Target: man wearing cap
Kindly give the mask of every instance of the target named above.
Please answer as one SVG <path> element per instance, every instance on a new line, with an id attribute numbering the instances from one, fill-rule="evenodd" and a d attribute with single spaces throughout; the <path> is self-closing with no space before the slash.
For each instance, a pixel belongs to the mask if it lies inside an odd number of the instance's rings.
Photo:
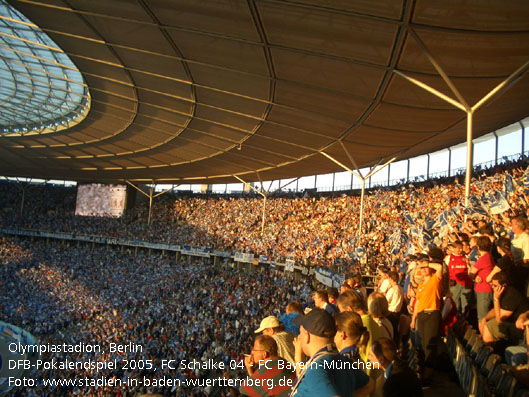
<path id="1" fill-rule="evenodd" d="M 332 316 L 324 310 L 316 308 L 307 314 L 296 318 L 293 322 L 300 326 L 300 333 L 295 342 L 295 357 L 297 362 L 302 363 L 302 354 L 306 355 L 309 359 L 301 369 L 298 363 L 298 378 L 292 389 L 291 396 L 301 397 L 308 396 L 317 396 L 322 397 L 329 396 L 367 396 L 374 388 L 374 382 L 360 369 L 353 369 L 351 365 L 352 361 L 343 356 L 339 355 L 333 346 L 333 338 L 336 332 L 336 327 Z M 357 368 L 362 367 L 358 364 Z"/>
<path id="2" fill-rule="evenodd" d="M 254 333 L 261 333 L 273 337 L 277 344 L 279 356 L 285 359 L 291 363 L 294 363 L 294 347 L 293 345 L 294 335 L 285 331 L 285 328 L 276 316 L 268 316 L 261 321 L 260 326 Z"/>
<path id="3" fill-rule="evenodd" d="M 250 355 L 245 357 L 244 363 L 249 376 L 253 379 L 245 381 L 241 387 L 241 393 L 245 395 L 254 396 L 273 396 L 288 397 L 295 380 L 295 374 L 294 367 L 290 365 L 283 359 L 278 357 L 277 344 L 271 336 L 261 335 L 256 338 Z"/>
<path id="4" fill-rule="evenodd" d="M 418 285 L 416 296 L 417 298 L 410 326 L 412 330 L 416 330 L 420 337 L 421 343 L 421 349 L 425 359 L 421 362 L 424 372 L 423 379 L 427 379 L 432 376 L 435 365 L 435 360 L 437 356 L 437 346 L 440 333 L 441 317 L 441 313 L 443 266 L 440 264 L 429 261 L 429 257 L 423 254 L 419 254 L 417 258 L 417 271 L 423 277 L 423 281 Z"/>

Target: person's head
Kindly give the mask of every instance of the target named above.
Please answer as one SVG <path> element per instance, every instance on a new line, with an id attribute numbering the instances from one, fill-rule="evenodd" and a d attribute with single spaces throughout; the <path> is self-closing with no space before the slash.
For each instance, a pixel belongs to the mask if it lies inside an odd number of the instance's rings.
<path id="1" fill-rule="evenodd" d="M 359 274 L 357 274 L 352 277 L 355 287 L 356 286 L 357 286 L 361 284 L 362 282 L 362 276 Z"/>
<path id="2" fill-rule="evenodd" d="M 487 226 L 488 225 L 486 221 L 483 219 L 479 219 L 477 223 L 477 226 L 478 230 Z"/>
<path id="3" fill-rule="evenodd" d="M 284 327 L 277 317 L 273 316 L 268 316 L 261 321 L 260 326 L 257 330 L 253 331 L 256 333 L 263 333 L 263 335 L 273 335 L 284 330 Z"/>
<path id="4" fill-rule="evenodd" d="M 381 278 L 382 279 L 386 279 L 388 275 L 390 269 L 384 266 L 380 266 L 378 270 L 379 275 Z"/>
<path id="5" fill-rule="evenodd" d="M 494 290 L 500 287 L 504 287 L 508 286 L 508 278 L 506 273 L 502 271 L 500 271 L 493 276 L 490 284 L 493 289 Z"/>
<path id="6" fill-rule="evenodd" d="M 482 235 L 493 237 L 494 237 L 494 233 L 493 229 L 491 225 L 486 225 L 484 226 L 479 228 L 479 233 Z"/>
<path id="7" fill-rule="evenodd" d="M 431 276 L 435 270 L 434 269 L 429 267 L 429 258 L 425 255 L 422 254 L 418 256 L 418 257 L 416 269 L 416 274 L 420 277 L 424 277 L 426 278 Z"/>
<path id="8" fill-rule="evenodd" d="M 391 271 L 388 275 L 390 282 L 391 285 L 393 286 L 397 284 L 398 284 L 399 278 L 399 276 L 397 272 L 395 271 Z"/>
<path id="9" fill-rule="evenodd" d="M 522 234 L 525 231 L 526 227 L 526 220 L 523 216 L 518 216 L 511 219 L 511 226 L 512 232 L 516 235 Z"/>
<path id="10" fill-rule="evenodd" d="M 388 306 L 388 302 L 384 294 L 378 292 L 374 292 L 369 295 L 367 303 L 368 305 L 368 310 L 371 315 L 374 319 L 383 319 L 387 317 L 389 313 Z"/>
<path id="11" fill-rule="evenodd" d="M 469 230 L 472 234 L 477 232 L 477 224 L 474 220 L 470 219 L 468 221 L 467 219 L 466 226 L 467 230 Z"/>
<path id="12" fill-rule="evenodd" d="M 345 292 L 339 296 L 337 301 L 337 305 L 340 311 L 341 312 L 348 311 L 352 311 L 357 313 L 361 315 L 365 313 L 365 303 L 363 298 L 354 290 L 350 290 Z"/>
<path id="13" fill-rule="evenodd" d="M 433 247 L 428 251 L 428 255 L 431 262 L 436 263 L 442 263 L 444 258 L 444 253 L 442 249 L 438 247 Z"/>
<path id="14" fill-rule="evenodd" d="M 452 250 L 452 254 L 460 257 L 463 251 L 463 244 L 461 241 L 457 240 L 451 245 L 453 246 Z"/>
<path id="15" fill-rule="evenodd" d="M 300 326 L 300 333 L 298 337 L 304 354 L 309 357 L 326 345 L 333 341 L 336 330 L 336 326 L 333 318 L 326 310 L 315 308 L 305 315 L 296 317 L 293 322 L 296 325 Z"/>
<path id="16" fill-rule="evenodd" d="M 326 302 L 327 304 L 328 302 L 328 295 L 326 291 L 322 290 L 316 290 L 313 296 L 313 299 L 314 303 L 317 308 L 323 308 Z"/>
<path id="17" fill-rule="evenodd" d="M 477 243 L 478 251 L 482 253 L 486 252 L 490 252 L 492 245 L 491 241 L 490 241 L 489 237 L 485 236 L 479 236 L 477 240 Z"/>
<path id="18" fill-rule="evenodd" d="M 382 337 L 373 342 L 371 346 L 371 350 L 369 354 L 369 359 L 373 364 L 378 363 L 380 367 L 385 370 L 389 365 L 393 361 L 397 358 L 397 349 L 394 342 L 388 338 Z"/>
<path id="19" fill-rule="evenodd" d="M 286 307 L 286 314 L 296 313 L 303 314 L 303 308 L 300 302 L 296 301 L 289 303 Z"/>
<path id="20" fill-rule="evenodd" d="M 341 286 L 340 289 L 340 294 L 342 294 L 349 290 L 353 289 L 352 288 L 346 280 Z"/>
<path id="21" fill-rule="evenodd" d="M 496 245 L 498 252 L 502 255 L 507 255 L 512 256 L 511 247 L 511 243 L 509 239 L 505 237 L 501 237 L 496 240 Z"/>
<path id="22" fill-rule="evenodd" d="M 471 250 L 475 248 L 477 248 L 477 242 L 478 236 L 471 236 L 469 240 L 469 246 Z"/>
<path id="23" fill-rule="evenodd" d="M 329 287 L 327 290 L 327 293 L 329 302 L 335 302 L 338 297 L 339 294 L 337 289 L 333 287 Z"/>
<path id="24" fill-rule="evenodd" d="M 255 363 L 269 359 L 278 356 L 278 347 L 276 342 L 272 336 L 266 335 L 260 335 L 255 339 L 253 347 L 251 354 L 253 357 Z"/>
<path id="25" fill-rule="evenodd" d="M 334 318 L 337 330 L 334 339 L 335 344 L 339 351 L 340 351 L 350 346 L 357 346 L 361 354 L 361 355 L 365 354 L 370 335 L 368 330 L 363 324 L 361 316 L 354 312 L 342 312 L 336 314 Z"/>

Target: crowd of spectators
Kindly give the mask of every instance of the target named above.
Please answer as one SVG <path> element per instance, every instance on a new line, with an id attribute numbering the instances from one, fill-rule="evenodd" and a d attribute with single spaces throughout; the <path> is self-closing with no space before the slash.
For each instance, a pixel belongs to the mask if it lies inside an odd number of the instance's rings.
<path id="1" fill-rule="evenodd" d="M 59 194 L 50 187 L 24 187 L 24 208 L 17 208 L 20 187 L 2 183 L 2 226 L 95 235 L 205 247 L 234 252 L 250 252 L 278 258 L 293 258 L 299 263 L 322 266 L 337 266 L 349 274 L 353 264 L 363 263 L 360 273 L 369 273 L 368 265 L 382 265 L 376 291 L 368 297 L 361 278 L 348 276 L 338 296 L 317 291 L 309 298 L 308 280 L 296 281 L 273 270 L 247 274 L 227 268 L 177 262 L 169 257 L 140 251 L 138 255 L 104 247 L 65 245 L 18 239 L 2 241 L 1 293 L 8 298 L 0 304 L 2 316 L 39 337 L 56 342 L 136 341 L 146 347 L 142 353 L 128 353 L 128 358 L 208 359 L 244 362 L 250 375 L 252 362 L 242 356 L 268 341 L 252 339 L 260 321 L 283 313 L 288 303 L 299 300 L 304 308 L 315 306 L 314 315 L 299 315 L 299 337 L 294 341 L 296 362 L 303 356 L 316 360 L 314 341 L 333 341 L 327 334 L 347 331 L 328 322 L 338 311 L 356 313 L 364 324 L 354 331 L 359 335 L 370 333 L 365 345 L 358 346 L 361 359 L 368 363 L 378 360 L 386 371 L 395 363 L 380 352 L 404 347 L 406 338 L 411 337 L 421 352 L 419 375 L 424 383 L 431 378 L 437 360 L 440 332 L 458 316 L 466 316 L 479 330 L 485 343 L 493 349 L 519 344 L 529 321 L 528 283 L 529 243 L 527 172 L 519 163 L 479 174 L 473 181 L 471 206 L 464 206 L 464 188 L 456 179 L 445 183 L 439 181 L 374 191 L 366 197 L 363 230 L 358 234 L 359 197 L 352 195 L 325 197 L 280 197 L 267 200 L 265 231 L 261 233 L 261 199 L 254 197 L 180 197 L 167 194 L 155 202 L 151 224 L 146 222 L 148 208 L 141 204 L 118 219 L 73 216 L 74 190 Z M 105 375 L 126 378 L 145 374 L 139 370 Z M 208 376 L 212 374 L 185 372 L 166 374 L 175 377 Z M 313 373 L 297 373 L 299 390 L 307 389 L 299 379 Z M 361 375 L 356 382 L 359 389 L 369 386 Z M 163 393 L 186 392 L 190 390 L 161 389 Z M 379 372 L 367 372 L 376 382 L 380 380 Z M 74 376 L 69 374 L 46 373 L 42 376 Z M 383 380 L 374 393 L 382 394 Z M 94 392 L 76 389 L 77 394 Z"/>
<path id="2" fill-rule="evenodd" d="M 132 253 L 102 246 L 75 246 L 42 240 L 3 238 L 1 242 L 0 292 L 3 298 L 0 304 L 0 314 L 3 320 L 21 327 L 40 339 L 40 343 L 75 345 L 79 343 L 100 345 L 106 353 L 76 353 L 44 354 L 42 360 L 77 361 L 96 360 L 106 362 L 116 359 L 141 360 L 152 360 L 157 373 L 145 369 L 127 370 L 105 370 L 96 374 L 94 370 L 47 370 L 40 372 L 39 379 L 72 379 L 106 377 L 117 377 L 125 382 L 127 378 L 158 377 L 189 379 L 194 377 L 241 376 L 234 371 L 225 374 L 221 372 L 181 370 L 176 363 L 177 370 L 161 367 L 161 360 L 188 360 L 224 362 L 227 369 L 242 370 L 243 352 L 251 350 L 256 319 L 271 313 L 278 315 L 285 309 L 274 304 L 282 299 L 307 296 L 308 292 L 304 282 L 296 282 L 276 275 L 241 273 L 229 267 L 219 268 L 196 263 L 179 262 L 162 254 Z M 47 389 L 40 383 L 31 391 L 37 395 L 107 395 L 108 389 L 79 388 L 69 387 Z M 187 395 L 204 392 L 204 388 L 167 388 L 150 389 L 139 386 L 128 389 L 112 388 L 114 395 L 137 392 L 155 391 L 167 395 Z M 109 343 L 142 345 L 143 351 L 110 354 Z"/>
<path id="3" fill-rule="evenodd" d="M 462 230 L 469 213 L 465 211 L 464 188 L 455 177 L 449 180 L 429 181 L 419 185 L 408 185 L 390 189 L 375 190 L 366 195 L 362 233 L 358 234 L 360 199 L 358 195 L 342 195 L 311 197 L 279 197 L 266 199 L 265 230 L 261 233 L 263 199 L 253 196 L 232 197 L 202 196 L 183 197 L 168 192 L 153 200 L 151 222 L 147 222 L 149 212 L 148 200 L 141 202 L 118 219 L 74 216 L 76 188 L 28 185 L 4 182 L 0 186 L 1 226 L 101 236 L 211 248 L 232 252 L 249 252 L 259 255 L 263 254 L 276 259 L 293 258 L 299 263 L 317 266 L 348 265 L 359 259 L 354 250 L 361 246 L 369 258 L 370 263 L 389 264 L 396 259 L 392 237 L 396 231 L 419 251 L 427 249 L 428 243 L 416 230 L 425 231 L 438 238 L 436 245 L 446 245 L 452 237 L 440 229 L 435 221 L 446 211 L 450 211 L 449 223 L 450 233 Z M 496 193 L 505 193 L 506 180 L 519 180 L 524 172 L 525 160 L 519 162 L 485 171 L 473 178 L 472 195 L 477 198 Z M 506 198 L 510 205 L 510 212 L 493 215 L 476 213 L 471 216 L 486 219 L 504 234 L 504 222 L 511 216 L 523 213 L 529 201 L 523 183 L 514 187 Z"/>

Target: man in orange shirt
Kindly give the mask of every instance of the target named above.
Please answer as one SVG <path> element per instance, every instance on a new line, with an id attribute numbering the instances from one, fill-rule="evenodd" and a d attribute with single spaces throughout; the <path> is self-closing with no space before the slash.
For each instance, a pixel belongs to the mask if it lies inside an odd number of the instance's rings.
<path id="1" fill-rule="evenodd" d="M 423 282 L 418 285 L 416 296 L 417 299 L 410 326 L 412 330 L 416 330 L 420 338 L 421 346 L 424 357 L 424 365 L 423 379 L 427 379 L 431 377 L 435 363 L 438 341 L 440 333 L 441 318 L 441 306 L 442 298 L 441 294 L 442 282 L 442 274 L 443 268 L 442 264 L 430 263 L 427 255 L 419 255 L 417 267 L 417 270 L 423 278 Z"/>

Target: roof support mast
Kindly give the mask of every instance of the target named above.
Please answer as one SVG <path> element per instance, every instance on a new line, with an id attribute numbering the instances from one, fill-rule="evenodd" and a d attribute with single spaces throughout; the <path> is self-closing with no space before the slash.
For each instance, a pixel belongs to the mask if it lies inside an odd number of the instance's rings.
<path id="1" fill-rule="evenodd" d="M 393 72 L 425 90 L 465 112 L 467 116 L 467 157 L 465 187 L 465 206 L 468 206 L 473 165 L 473 148 L 472 144 L 473 134 L 473 115 L 477 110 L 494 96 L 504 91 L 517 82 L 529 67 L 529 60 L 499 84 L 474 105 L 470 106 L 466 101 L 431 53 L 412 28 L 408 26 L 408 32 L 414 39 L 443 79 L 454 95 L 457 97 L 458 101 L 448 96 L 420 81 L 409 76 L 398 70 L 394 69 Z"/>
<path id="2" fill-rule="evenodd" d="M 173 185 L 171 188 L 153 195 L 155 186 L 154 179 L 152 182 L 149 190 L 149 194 L 148 194 L 128 180 L 125 180 L 125 182 L 134 188 L 142 194 L 149 198 L 148 224 L 150 225 L 151 220 L 152 208 L 152 202 L 153 198 L 155 198 L 161 195 L 173 190 L 174 188 L 180 186 L 178 185 Z"/>
<path id="3" fill-rule="evenodd" d="M 382 165 L 380 165 L 381 159 L 375 166 L 371 167 L 367 174 L 364 176 L 359 169 L 354 159 L 340 139 L 340 143 L 343 149 L 355 168 L 354 171 L 334 158 L 328 154 L 322 151 L 321 154 L 329 159 L 341 167 L 345 170 L 356 176 L 360 178 L 362 182 L 359 222 L 358 231 L 358 235 L 361 235 L 363 220 L 364 199 L 365 193 L 365 181 L 375 174 L 383 169 L 392 162 L 395 161 L 396 157 L 394 157 Z"/>
<path id="4" fill-rule="evenodd" d="M 273 194 L 294 182 L 300 178 L 296 178 L 282 186 L 280 186 L 275 191 L 269 192 L 272 185 L 272 181 L 269 187 L 265 193 L 264 188 L 262 181 L 261 181 L 261 190 L 256 189 L 255 187 L 238 176 L 233 174 L 234 179 L 235 178 L 263 197 L 262 219 L 261 226 L 261 236 L 264 232 L 265 223 L 266 215 L 266 201 L 269 195 Z"/>

